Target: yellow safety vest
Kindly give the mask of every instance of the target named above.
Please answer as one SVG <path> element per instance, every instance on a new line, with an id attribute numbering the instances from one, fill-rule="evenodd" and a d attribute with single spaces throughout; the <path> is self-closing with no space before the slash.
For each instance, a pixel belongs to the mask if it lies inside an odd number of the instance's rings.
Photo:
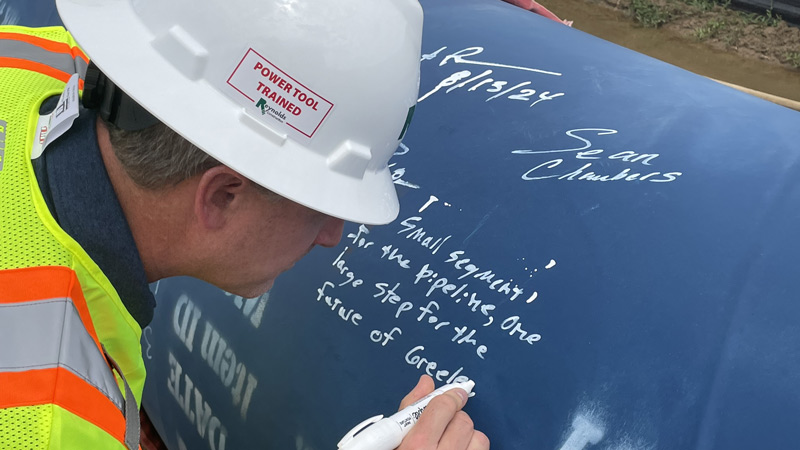
<path id="1" fill-rule="evenodd" d="M 40 192 L 31 162 L 33 144 L 38 135 L 39 108 L 44 100 L 63 91 L 68 80 L 75 73 L 84 74 L 88 60 L 69 33 L 61 27 L 31 28 L 0 25 L 0 449 L 137 449 L 139 435 L 138 412 L 145 374 L 140 345 L 141 328 L 126 309 L 110 282 L 79 244 L 62 230 L 52 216 Z"/>

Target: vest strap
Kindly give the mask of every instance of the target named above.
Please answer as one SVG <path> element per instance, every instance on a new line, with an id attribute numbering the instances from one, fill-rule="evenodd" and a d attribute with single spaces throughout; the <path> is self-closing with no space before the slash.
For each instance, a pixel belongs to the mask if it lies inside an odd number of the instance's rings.
<path id="1" fill-rule="evenodd" d="M 118 363 L 107 353 L 103 346 L 103 351 L 106 358 L 122 380 L 125 388 L 124 412 L 126 425 L 125 432 L 125 443 L 129 450 L 138 450 L 141 429 L 140 422 L 139 409 L 134 395 Z"/>
<path id="2" fill-rule="evenodd" d="M 83 81 L 88 65 L 88 58 L 77 46 L 71 47 L 66 43 L 52 41 L 38 37 L 20 33 L 14 33 L 0 32 L 0 58 L 0 67 L 8 67 L 34 71 L 67 82 L 73 73 L 78 73 L 80 77 L 79 88 L 83 90 Z"/>

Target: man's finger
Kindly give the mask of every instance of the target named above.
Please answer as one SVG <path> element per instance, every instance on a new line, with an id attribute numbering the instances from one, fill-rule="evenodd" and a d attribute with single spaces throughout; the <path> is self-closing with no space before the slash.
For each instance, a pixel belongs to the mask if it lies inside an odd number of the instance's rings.
<path id="1" fill-rule="evenodd" d="M 462 450 L 467 449 L 471 442 L 474 429 L 473 422 L 467 413 L 463 411 L 457 411 L 455 415 L 447 426 L 439 442 L 439 446 L 443 448 Z"/>
<path id="2" fill-rule="evenodd" d="M 412 428 L 399 448 L 403 449 L 436 448 L 446 428 L 456 414 L 466 403 L 467 395 L 464 390 L 457 388 L 448 391 L 432 399 L 421 415 L 416 425 Z"/>
<path id="3" fill-rule="evenodd" d="M 402 409 L 412 404 L 433 391 L 435 387 L 433 380 L 429 375 L 422 375 L 417 384 L 410 393 L 405 396 L 401 401 L 399 409 Z"/>
<path id="4" fill-rule="evenodd" d="M 473 433 L 469 446 L 466 450 L 490 450 L 490 442 L 487 436 L 483 433 L 479 431 L 475 430 Z"/>

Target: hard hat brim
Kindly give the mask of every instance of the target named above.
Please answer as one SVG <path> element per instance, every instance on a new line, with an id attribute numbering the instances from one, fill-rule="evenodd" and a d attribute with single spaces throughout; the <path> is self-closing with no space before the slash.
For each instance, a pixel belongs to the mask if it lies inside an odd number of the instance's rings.
<path id="1" fill-rule="evenodd" d="M 386 166 L 376 171 L 367 170 L 361 179 L 334 174 L 326 169 L 325 156 L 307 152 L 299 153 L 293 140 L 269 131 L 204 79 L 190 79 L 151 44 L 158 38 L 140 21 L 127 0 L 57 0 L 58 11 L 64 23 L 84 50 L 110 79 L 152 114 L 196 145 L 239 173 L 276 193 L 302 205 L 337 218 L 364 224 L 385 224 L 395 220 L 399 211 L 399 204 L 390 169 Z M 264 152 L 236 152 L 242 148 L 251 148 L 255 146 L 264 147 Z M 302 193 L 297 191 L 298 179 L 308 186 Z M 202 111 L 202 114 L 181 114 L 182 110 Z M 191 138 L 181 130 L 193 129 Z M 109 35 L 124 37 L 110 40 Z M 166 109 L 159 105 L 174 105 Z M 227 134 L 225 130 L 238 130 Z M 259 156 L 269 153 L 269 158 Z"/>

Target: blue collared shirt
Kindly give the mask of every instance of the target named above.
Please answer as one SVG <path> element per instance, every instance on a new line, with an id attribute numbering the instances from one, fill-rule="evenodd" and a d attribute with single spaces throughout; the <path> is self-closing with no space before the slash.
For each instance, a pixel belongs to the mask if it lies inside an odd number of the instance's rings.
<path id="1" fill-rule="evenodd" d="M 37 179 L 46 202 L 53 216 L 65 232 L 78 242 L 107 277 L 117 292 L 128 311 L 143 329 L 152 319 L 156 302 L 149 288 L 141 259 L 130 229 L 105 168 L 97 141 L 96 128 L 96 114 L 92 111 L 81 108 L 79 116 L 68 131 L 49 145 L 42 156 L 33 161 Z M 43 106 L 43 111 L 49 106 L 54 107 L 55 103 L 49 100 Z"/>

